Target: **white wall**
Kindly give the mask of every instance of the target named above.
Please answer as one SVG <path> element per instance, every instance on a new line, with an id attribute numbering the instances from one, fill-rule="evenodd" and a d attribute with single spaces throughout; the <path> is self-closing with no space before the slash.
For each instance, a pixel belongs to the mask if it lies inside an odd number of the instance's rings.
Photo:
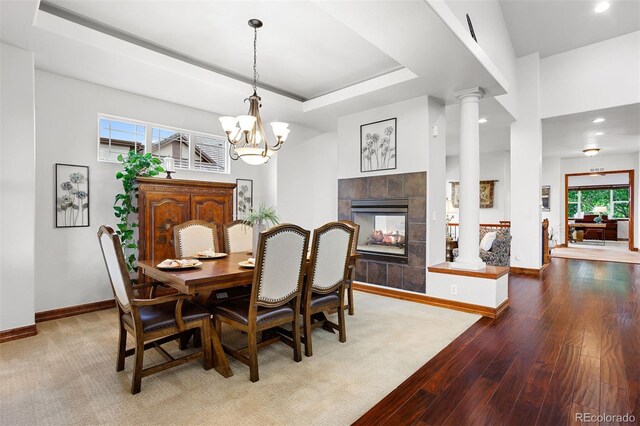
<path id="1" fill-rule="evenodd" d="M 544 118 L 600 109 L 640 102 L 640 31 L 541 59 L 540 65 L 541 115 Z"/>
<path id="2" fill-rule="evenodd" d="M 542 173 L 541 186 L 547 185 L 550 187 L 549 202 L 549 212 L 542 212 L 542 219 L 549 219 L 549 229 L 553 232 L 556 242 L 559 243 L 564 239 L 563 234 L 565 225 L 560 214 L 560 207 L 564 202 L 564 177 L 561 173 L 561 159 L 556 157 L 545 157 L 542 161 Z"/>
<path id="3" fill-rule="evenodd" d="M 35 155 L 34 67 L 34 59 L 32 53 L 4 44 L 0 44 L 0 224 L 0 331 L 34 324 L 34 258 L 35 186 L 36 182 L 34 161 Z"/>
<path id="4" fill-rule="evenodd" d="M 445 261 L 446 253 L 446 205 L 444 201 L 446 197 L 445 191 L 446 187 L 445 181 L 446 161 L 446 115 L 444 105 L 433 98 L 428 98 L 429 124 L 428 164 L 427 189 L 427 208 L 426 212 L 427 228 L 427 265 L 435 265 Z M 439 132 L 438 136 L 434 136 L 433 131 L 434 126 L 438 126 Z"/>
<path id="5" fill-rule="evenodd" d="M 640 170 L 640 165 L 638 162 L 638 155 L 634 153 L 631 155 L 626 154 L 616 155 L 598 155 L 594 157 L 584 157 L 565 159 L 561 159 L 559 186 L 560 184 L 560 199 L 558 203 L 551 204 L 551 210 L 550 215 L 557 218 L 564 231 L 565 211 L 565 174 L 582 173 L 590 172 L 591 168 L 602 168 L 606 171 L 626 170 L 635 169 L 636 189 L 634 196 L 634 200 L 636 207 L 636 218 L 637 216 L 637 207 L 640 201 L 638 186 L 638 174 Z M 638 246 L 638 225 L 634 231 L 634 235 L 635 245 Z M 560 232 L 560 236 L 559 243 L 565 243 L 564 232 Z M 545 158 L 543 163 L 547 162 L 548 158 Z"/>
<path id="6" fill-rule="evenodd" d="M 511 231 L 513 236 L 511 250 L 511 266 L 533 269 L 539 269 L 541 265 L 542 238 L 541 233 L 541 171 L 542 149 L 540 106 L 539 67 L 540 62 L 538 53 L 517 59 L 518 105 L 518 120 L 511 125 L 511 186 L 514 190 L 511 194 Z"/>
<path id="7" fill-rule="evenodd" d="M 407 173 L 427 170 L 429 134 L 428 111 L 428 96 L 423 96 L 338 118 L 338 179 L 366 176 Z M 397 169 L 362 173 L 360 169 L 360 125 L 397 117 Z"/>
<path id="8" fill-rule="evenodd" d="M 495 97 L 514 118 L 517 113 L 516 96 L 515 65 L 516 57 L 500 5 L 498 0 L 469 1 L 451 0 L 445 0 L 445 2 L 463 26 L 467 29 L 466 13 L 470 16 L 479 45 L 494 63 L 507 80 L 509 85 L 507 94 Z"/>
<path id="9" fill-rule="evenodd" d="M 116 224 L 112 209 L 115 194 L 122 186 L 114 177 L 119 168 L 117 163 L 97 162 L 97 113 L 103 113 L 213 134 L 222 134 L 217 116 L 211 113 L 161 101 L 37 70 L 35 79 L 36 115 L 37 120 L 36 163 L 35 294 L 35 309 L 40 311 L 104 300 L 112 297 L 96 236 L 97 229 L 102 224 Z M 90 166 L 90 228 L 55 229 L 53 210 L 54 190 L 54 163 L 66 163 Z M 173 177 L 198 180 L 234 182 L 236 178 L 248 178 L 254 181 L 254 205 L 262 201 L 270 205 L 275 204 L 276 196 L 271 187 L 277 161 L 263 166 L 249 166 L 240 161 L 231 163 L 231 175 L 202 172 L 180 171 Z M 286 142 L 282 153 L 299 141 L 300 127 L 292 126 L 291 136 Z"/>
<path id="10" fill-rule="evenodd" d="M 487 223 L 492 224 L 499 223 L 500 220 L 510 220 L 510 155 L 508 151 L 497 151 L 499 152 L 484 153 L 480 155 L 480 180 L 496 180 L 494 188 L 494 208 L 483 208 L 479 210 L 480 223 Z M 446 166 L 446 198 L 451 201 L 451 182 L 459 182 L 460 170 L 460 165 L 459 156 L 448 156 Z M 457 223 L 459 220 L 457 208 L 453 208 L 449 201 L 447 204 L 447 214 L 453 217 L 452 222 Z"/>

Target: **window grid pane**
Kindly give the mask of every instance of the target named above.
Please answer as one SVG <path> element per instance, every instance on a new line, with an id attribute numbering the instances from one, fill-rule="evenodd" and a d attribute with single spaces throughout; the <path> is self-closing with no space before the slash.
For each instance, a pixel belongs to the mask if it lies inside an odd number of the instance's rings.
<path id="1" fill-rule="evenodd" d="M 147 127 L 126 121 L 100 117 L 99 142 L 99 160 L 116 162 L 118 155 L 127 155 L 128 151 L 144 152 L 144 143 L 146 136 L 146 128 Z"/>
<path id="2" fill-rule="evenodd" d="M 226 140 L 219 138 L 197 134 L 194 135 L 195 143 L 195 154 L 194 169 L 219 172 L 226 172 L 226 164 L 227 154 L 226 150 L 227 144 Z"/>
<path id="3" fill-rule="evenodd" d="M 189 169 L 189 152 L 190 134 L 168 129 L 154 127 L 152 130 L 152 152 L 153 156 L 161 158 L 168 157 L 172 157 L 175 162 L 175 167 L 181 169 Z"/>

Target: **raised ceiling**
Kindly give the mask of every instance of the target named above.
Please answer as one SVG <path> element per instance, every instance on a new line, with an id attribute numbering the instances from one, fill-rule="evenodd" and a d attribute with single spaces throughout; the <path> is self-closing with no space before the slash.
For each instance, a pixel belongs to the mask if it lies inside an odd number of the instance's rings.
<path id="1" fill-rule="evenodd" d="M 543 157 L 575 158 L 583 156 L 582 150 L 587 147 L 596 147 L 601 149 L 600 155 L 636 153 L 640 150 L 640 103 L 550 118 L 542 120 Z M 593 120 L 600 117 L 606 120 L 601 123 L 593 123 Z M 602 132 L 602 135 L 597 136 L 596 132 Z"/>
<path id="2" fill-rule="evenodd" d="M 56 13 L 56 9 L 68 12 L 66 16 L 88 26 L 99 24 L 116 37 L 136 39 L 162 49 L 166 54 L 193 59 L 221 73 L 247 81 L 252 79 L 253 43 L 254 32 L 246 23 L 251 18 L 260 18 L 265 25 L 258 31 L 258 73 L 264 86 L 301 100 L 307 100 L 401 68 L 400 64 L 310 1 L 176 1 L 172 2 L 128 1 L 117 2 L 89 1 L 47 0 L 41 8 Z"/>
<path id="3" fill-rule="evenodd" d="M 564 0 L 560 1 L 518 0 L 501 0 L 500 3 L 517 57 L 539 52 L 541 57 L 546 57 L 640 30 L 640 0 L 612 0 L 610 8 L 602 14 L 595 13 L 594 7 L 601 0 Z"/>

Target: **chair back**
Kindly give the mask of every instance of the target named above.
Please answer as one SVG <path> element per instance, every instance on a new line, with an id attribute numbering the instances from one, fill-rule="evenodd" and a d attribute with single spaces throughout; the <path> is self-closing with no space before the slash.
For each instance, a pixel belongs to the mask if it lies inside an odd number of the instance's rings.
<path id="1" fill-rule="evenodd" d="M 219 251 L 216 243 L 217 229 L 215 224 L 206 222 L 201 220 L 191 220 L 178 225 L 174 226 L 174 236 L 176 257 L 181 258 L 192 256 L 201 251 L 207 250 L 210 248 L 215 251 Z"/>
<path id="2" fill-rule="evenodd" d="M 358 242 L 360 225 L 359 225 L 354 222 L 347 220 L 340 220 L 339 223 L 342 223 L 350 227 L 354 230 L 352 242 L 351 247 L 351 255 L 357 255 L 357 246 Z"/>
<path id="3" fill-rule="evenodd" d="M 319 293 L 328 293 L 335 290 L 346 281 L 348 273 L 348 264 L 353 244 L 354 234 L 354 229 L 350 226 L 344 223 L 336 222 L 329 222 L 314 231 L 311 255 L 311 264 L 307 281 L 307 289 Z"/>
<path id="4" fill-rule="evenodd" d="M 299 295 L 304 277 L 306 256 L 310 232 L 292 224 L 283 224 L 261 233 L 259 237 L 254 278 L 252 290 L 252 310 L 256 310 L 258 306 L 273 307 L 282 305 Z"/>
<path id="5" fill-rule="evenodd" d="M 130 312 L 130 302 L 133 298 L 132 288 L 121 245 L 120 238 L 111 227 L 103 225 L 99 229 L 97 234 L 112 288 L 114 296 L 120 307 L 125 312 Z"/>
<path id="6" fill-rule="evenodd" d="M 224 224 L 224 233 L 225 237 L 226 251 L 230 253 L 235 252 L 247 252 L 252 250 L 253 228 L 251 225 L 247 225 L 243 220 L 237 220 Z"/>

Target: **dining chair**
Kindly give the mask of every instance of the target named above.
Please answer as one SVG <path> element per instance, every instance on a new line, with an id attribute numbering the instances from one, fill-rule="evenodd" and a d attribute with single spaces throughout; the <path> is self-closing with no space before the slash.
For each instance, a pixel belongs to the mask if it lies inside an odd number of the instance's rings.
<path id="1" fill-rule="evenodd" d="M 340 223 L 343 223 L 352 228 L 354 232 L 350 253 L 352 257 L 349 263 L 349 272 L 345 283 L 345 287 L 347 294 L 347 298 L 348 302 L 346 306 L 348 310 L 349 315 L 353 316 L 355 312 L 354 306 L 353 283 L 355 280 L 356 258 L 352 256 L 357 256 L 357 244 L 358 242 L 360 225 L 348 220 L 341 220 Z"/>
<path id="2" fill-rule="evenodd" d="M 226 250 L 228 253 L 237 252 L 248 252 L 252 250 L 253 228 L 252 226 L 247 224 L 241 220 L 237 220 L 224 224 L 224 231 Z"/>
<path id="3" fill-rule="evenodd" d="M 323 327 L 339 331 L 339 342 L 346 343 L 345 310 L 344 296 L 345 292 L 345 285 L 349 272 L 348 268 L 354 233 L 354 229 L 346 224 L 338 222 L 330 222 L 315 230 L 312 242 L 310 264 L 304 285 L 302 314 L 304 319 L 304 332 L 305 356 L 312 356 L 312 328 Z M 338 316 L 338 324 L 332 323 L 324 314 L 337 312 Z"/>
<path id="4" fill-rule="evenodd" d="M 199 329 L 201 336 L 211 336 L 211 313 L 188 300 L 192 296 L 181 294 L 176 294 L 147 299 L 134 298 L 133 290 L 123 254 L 120 239 L 111 227 L 102 225 L 97 233 L 114 296 L 117 303 L 119 322 L 119 338 L 116 371 L 124 370 L 125 358 L 131 355 L 135 356 L 131 393 L 136 394 L 140 392 L 142 378 L 202 357 L 204 369 L 209 370 L 213 365 L 211 344 L 204 344 L 201 351 L 175 358 L 163 349 L 161 345 L 179 338 L 184 331 Z M 144 350 L 155 348 L 167 361 L 147 368 L 143 368 Z M 135 348 L 126 349 L 127 333 L 131 334 L 135 342 Z"/>
<path id="5" fill-rule="evenodd" d="M 300 319 L 300 297 L 305 269 L 306 255 L 310 232 L 295 225 L 284 223 L 260 234 L 251 294 L 249 298 L 232 299 L 214 306 L 215 330 L 221 338 L 222 322 L 247 334 L 248 346 L 237 351 L 225 346 L 227 353 L 250 367 L 250 381 L 255 382 L 259 380 L 257 349 L 281 340 L 293 347 L 295 362 L 301 361 Z M 265 339 L 266 331 L 287 323 L 291 324 L 293 337 L 292 342 L 276 337 Z M 258 344 L 257 333 L 261 333 L 263 340 Z"/>
<path id="6" fill-rule="evenodd" d="M 215 224 L 200 220 L 191 220 L 173 227 L 174 235 L 176 257 L 181 258 L 192 256 L 201 251 L 212 249 L 216 252 L 219 252 L 217 237 L 217 228 Z"/>

